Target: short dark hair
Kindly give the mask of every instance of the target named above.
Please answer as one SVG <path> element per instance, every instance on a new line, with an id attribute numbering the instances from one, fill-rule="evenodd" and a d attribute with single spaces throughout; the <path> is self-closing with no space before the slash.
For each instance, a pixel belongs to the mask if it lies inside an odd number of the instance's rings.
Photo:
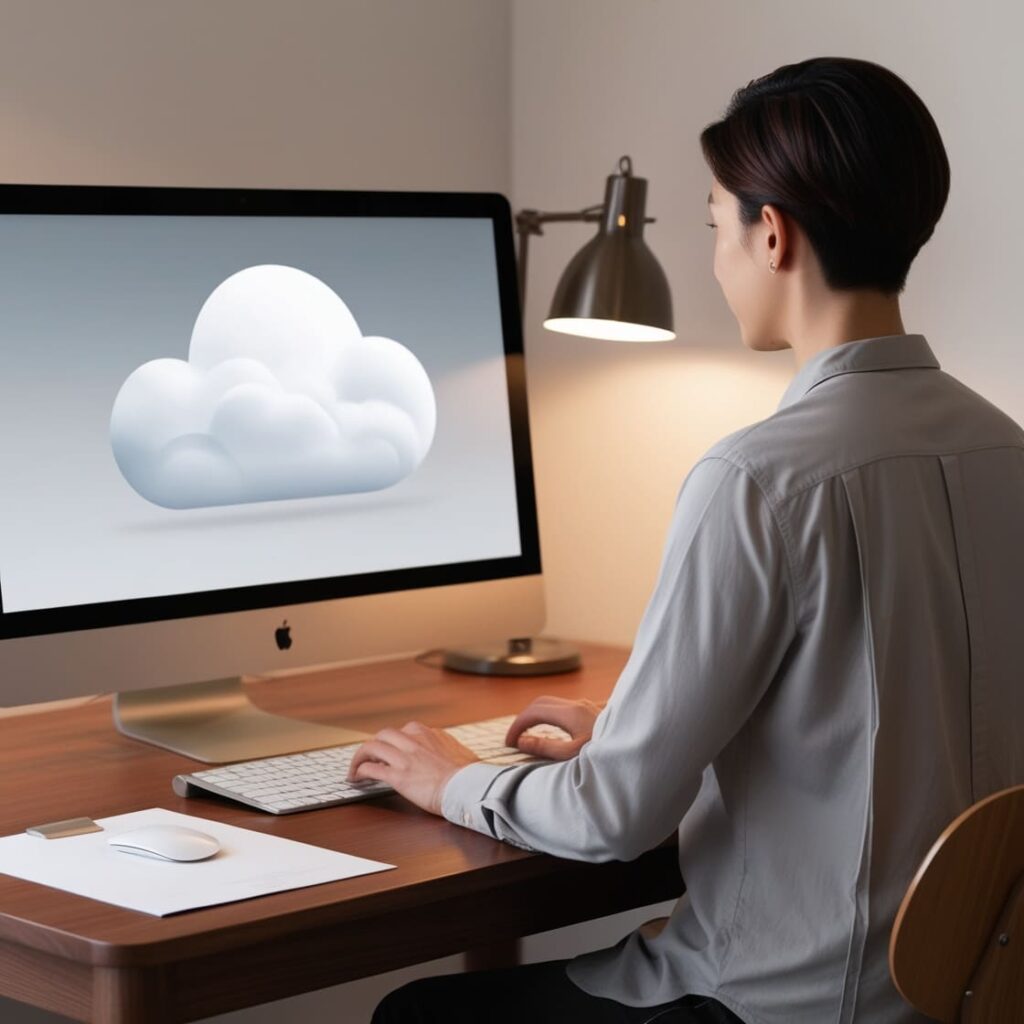
<path id="1" fill-rule="evenodd" d="M 744 244 L 765 203 L 774 205 L 799 223 L 818 257 L 827 285 L 836 290 L 876 289 L 888 294 L 902 293 L 911 263 L 932 234 L 948 197 L 950 174 L 948 160 L 937 125 L 919 96 L 897 74 L 873 62 L 844 57 L 820 57 L 785 65 L 735 91 L 723 118 L 706 126 L 699 137 L 703 154 L 716 180 L 738 199 Z"/>

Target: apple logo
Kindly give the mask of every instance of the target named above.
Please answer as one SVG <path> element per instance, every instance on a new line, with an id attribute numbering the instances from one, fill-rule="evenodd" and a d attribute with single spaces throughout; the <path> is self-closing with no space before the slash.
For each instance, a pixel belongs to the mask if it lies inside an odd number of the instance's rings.
<path id="1" fill-rule="evenodd" d="M 291 631 L 285 619 L 283 624 L 275 630 L 275 640 L 277 645 L 280 650 L 288 650 L 292 645 Z"/>

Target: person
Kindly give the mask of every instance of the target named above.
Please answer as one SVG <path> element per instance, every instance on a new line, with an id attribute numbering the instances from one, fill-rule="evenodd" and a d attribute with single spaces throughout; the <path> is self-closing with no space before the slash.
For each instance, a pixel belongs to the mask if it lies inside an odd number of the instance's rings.
<path id="1" fill-rule="evenodd" d="M 824 56 L 781 67 L 737 90 L 723 119 L 706 127 L 699 138 L 711 173 L 714 273 L 749 349 L 792 349 L 797 369 L 774 414 L 721 440 L 694 465 L 679 491 L 656 584 L 630 655 L 604 709 L 545 697 L 516 717 L 507 740 L 545 759 L 515 766 L 484 765 L 444 733 L 413 723 L 378 733 L 353 758 L 354 778 L 384 780 L 421 807 L 508 843 L 570 859 L 630 861 L 675 829 L 686 892 L 668 919 L 629 934 L 618 945 L 567 960 L 415 981 L 382 1000 L 374 1024 L 397 1021 L 743 1022 L 747 1024 L 894 1024 L 924 1019 L 903 1002 L 888 974 L 887 946 L 896 911 L 915 870 L 944 827 L 974 801 L 1024 779 L 1023 631 L 1016 620 L 1024 601 L 1024 433 L 1013 420 L 943 370 L 924 335 L 906 332 L 898 305 L 910 265 L 931 235 L 948 199 L 949 164 L 937 126 L 918 95 L 895 73 L 870 61 Z M 531 740 L 523 731 L 538 721 L 562 726 L 572 741 Z"/>

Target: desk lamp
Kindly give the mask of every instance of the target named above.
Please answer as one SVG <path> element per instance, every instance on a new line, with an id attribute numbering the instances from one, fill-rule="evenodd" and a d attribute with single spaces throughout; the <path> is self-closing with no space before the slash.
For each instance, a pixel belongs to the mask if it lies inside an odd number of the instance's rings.
<path id="1" fill-rule="evenodd" d="M 655 219 L 645 217 L 647 180 L 633 175 L 631 158 L 622 156 L 617 173 L 607 176 L 604 203 L 573 212 L 546 212 L 524 208 L 515 216 L 518 239 L 518 279 L 521 308 L 525 309 L 528 245 L 530 235 L 543 235 L 543 224 L 559 222 L 599 222 L 598 232 L 570 261 L 556 286 L 545 328 L 557 332 L 599 339 L 639 342 L 674 340 L 671 294 L 665 273 L 643 239 L 643 226 Z M 484 646 L 444 650 L 443 666 L 469 673 L 518 676 L 548 674 L 576 669 L 580 664 L 579 649 L 562 641 L 546 638 L 514 638 L 502 646 Z"/>

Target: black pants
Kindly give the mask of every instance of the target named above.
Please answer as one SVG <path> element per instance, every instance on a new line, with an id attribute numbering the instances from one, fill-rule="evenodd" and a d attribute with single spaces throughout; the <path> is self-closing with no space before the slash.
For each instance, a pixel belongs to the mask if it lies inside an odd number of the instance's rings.
<path id="1" fill-rule="evenodd" d="M 714 1000 L 699 996 L 686 996 L 676 1001 L 648 1007 L 630 1007 L 608 999 L 589 995 L 573 983 L 565 972 L 566 959 L 507 968 L 431 977 L 411 982 L 389 994 L 378 1006 L 371 1024 L 549 1024 L 648 1024 L 742 1024 L 739 1018 Z"/>

